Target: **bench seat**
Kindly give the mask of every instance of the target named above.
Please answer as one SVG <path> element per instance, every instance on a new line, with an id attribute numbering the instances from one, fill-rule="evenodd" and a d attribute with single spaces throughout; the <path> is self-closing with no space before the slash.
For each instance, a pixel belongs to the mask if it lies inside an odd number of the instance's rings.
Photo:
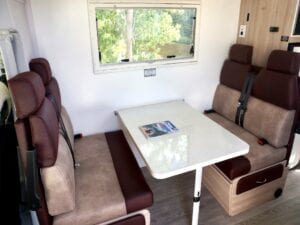
<path id="1" fill-rule="evenodd" d="M 221 162 L 216 164 L 218 167 L 228 178 L 233 179 L 240 176 L 244 175 L 250 172 L 256 171 L 269 166 L 285 160 L 287 150 L 285 147 L 279 148 L 275 148 L 268 144 L 263 145 L 257 144 L 257 137 L 241 127 L 217 113 L 206 114 L 208 117 L 234 134 L 244 141 L 248 143 L 250 147 L 248 154 Z"/>
<path id="2" fill-rule="evenodd" d="M 111 225 L 125 225 L 129 224 L 142 225 L 150 225 L 150 213 L 145 209 L 153 204 L 153 195 L 143 176 L 141 171 L 122 132 L 118 131 L 88 136 L 74 140 L 73 127 L 69 116 L 65 108 L 61 106 L 60 92 L 57 82 L 51 75 L 48 63 L 40 58 L 36 65 L 40 70 L 49 71 L 40 76 L 34 72 L 25 72 L 10 79 L 9 83 L 16 107 L 16 113 L 17 117 L 16 128 L 20 145 L 20 155 L 25 155 L 34 148 L 37 156 L 31 158 L 36 165 L 39 173 L 37 178 L 34 170 L 30 170 L 30 174 L 40 181 L 38 187 L 41 198 L 41 207 L 36 209 L 40 225 L 90 225 L 94 224 Z M 22 157 L 23 162 L 27 165 L 26 157 Z M 31 190 L 33 194 L 38 190 Z"/>
<path id="3" fill-rule="evenodd" d="M 298 105 L 298 75 L 300 63 L 300 54 L 278 50 L 271 51 L 266 67 L 258 71 L 256 67 L 247 66 L 251 63 L 251 46 L 232 45 L 229 54 L 229 59 L 225 61 L 221 72 L 220 83 L 216 89 L 211 110 L 205 112 L 208 117 L 249 144 L 249 150 L 247 154 L 206 167 L 203 171 L 203 181 L 207 188 L 228 213 L 232 216 L 270 200 L 280 196 L 285 184 L 287 173 L 286 163 L 289 157 L 293 139 L 293 131 Z"/>
<path id="4" fill-rule="evenodd" d="M 122 132 L 119 131 L 106 134 L 99 134 L 88 136 L 75 140 L 75 154 L 77 161 L 81 165 L 75 171 L 75 194 L 76 204 L 75 209 L 70 212 L 58 215 L 54 217 L 53 225 L 64 225 L 96 224 L 105 222 L 112 219 L 127 215 L 132 212 L 144 209 L 152 205 L 153 201 L 152 193 L 147 184 L 134 158 Z M 126 168 L 134 168 L 125 176 L 120 178 L 119 164 L 121 163 Z M 128 194 L 130 186 L 128 183 L 133 183 L 132 194 Z M 114 146 L 110 143 L 117 143 L 118 149 Z M 124 158 L 125 154 L 129 160 Z M 122 181 L 125 179 L 129 181 L 126 182 Z M 119 145 L 120 141 L 123 144 Z"/>

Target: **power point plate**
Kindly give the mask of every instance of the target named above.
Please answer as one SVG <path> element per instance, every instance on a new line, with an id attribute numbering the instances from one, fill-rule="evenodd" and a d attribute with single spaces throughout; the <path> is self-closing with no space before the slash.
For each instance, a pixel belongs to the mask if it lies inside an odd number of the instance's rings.
<path id="1" fill-rule="evenodd" d="M 246 25 L 240 25 L 239 33 L 239 37 L 245 38 L 246 36 Z"/>
<path id="2" fill-rule="evenodd" d="M 144 69 L 144 77 L 152 77 L 156 76 L 156 68 L 151 68 L 147 69 Z"/>

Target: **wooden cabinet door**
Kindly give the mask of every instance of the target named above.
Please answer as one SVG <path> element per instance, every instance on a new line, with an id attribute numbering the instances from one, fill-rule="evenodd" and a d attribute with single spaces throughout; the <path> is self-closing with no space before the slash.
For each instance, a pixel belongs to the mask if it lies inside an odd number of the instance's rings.
<path id="1" fill-rule="evenodd" d="M 243 38 L 238 36 L 237 41 L 238 43 L 251 45 L 254 47 L 253 58 L 253 64 L 260 66 L 265 66 L 269 55 L 272 50 L 276 49 L 280 49 L 287 50 L 288 42 L 281 41 L 281 36 L 290 36 L 292 31 L 294 16 L 296 12 L 297 0 L 242 0 L 241 5 L 239 25 L 246 25 L 246 36 Z M 280 31 L 276 32 L 270 32 L 270 27 L 278 27 Z"/>

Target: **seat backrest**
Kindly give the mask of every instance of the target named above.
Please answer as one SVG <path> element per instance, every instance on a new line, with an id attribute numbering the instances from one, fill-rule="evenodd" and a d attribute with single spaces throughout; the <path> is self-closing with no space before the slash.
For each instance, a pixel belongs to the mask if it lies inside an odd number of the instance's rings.
<path id="1" fill-rule="evenodd" d="M 226 86 L 239 91 L 242 91 L 243 86 L 250 70 L 251 70 L 252 66 L 251 67 L 252 57 L 253 48 L 252 46 L 237 44 L 235 44 L 231 46 L 229 54 L 229 58 L 224 62 L 221 72 L 220 77 L 220 83 Z"/>
<path id="2" fill-rule="evenodd" d="M 71 154 L 65 141 L 59 131 L 59 126 L 54 106 L 45 96 L 45 88 L 40 76 L 33 72 L 26 72 L 16 76 L 9 81 L 9 85 L 16 109 L 16 115 L 18 118 L 19 127 L 21 123 L 24 129 L 18 134 L 18 142 L 31 142 L 36 150 L 37 156 L 37 161 L 43 186 L 45 196 L 49 214 L 53 216 L 73 210 L 75 207 L 75 183 L 73 163 Z M 29 143 L 22 144 L 28 148 Z"/>
<path id="3" fill-rule="evenodd" d="M 252 96 L 249 100 L 244 122 L 244 128 L 246 129 L 258 137 L 266 139 L 270 144 L 277 148 L 288 145 L 290 138 L 299 99 L 298 88 L 298 75 L 300 63 L 300 54 L 298 53 L 290 52 L 279 50 L 272 51 L 268 60 L 267 67 L 261 70 L 253 87 Z"/>
<path id="4" fill-rule="evenodd" d="M 235 118 L 237 107 L 238 101 L 245 82 L 248 75 L 252 68 L 251 64 L 253 47 L 251 46 L 236 44 L 231 47 L 229 54 L 229 58 L 224 62 L 221 72 L 220 79 L 220 83 L 217 87 L 214 98 L 213 103 L 213 109 L 218 113 L 230 120 L 235 122 Z"/>
<path id="5" fill-rule="evenodd" d="M 29 66 L 30 70 L 38 74 L 41 78 L 44 84 L 46 91 L 46 95 L 52 95 L 55 99 L 56 104 L 59 106 L 59 110 L 61 107 L 61 96 L 59 86 L 56 79 L 52 76 L 52 71 L 49 63 L 46 59 L 42 58 L 35 58 L 30 61 Z"/>
<path id="6" fill-rule="evenodd" d="M 66 109 L 62 106 L 61 102 L 61 98 L 60 89 L 57 80 L 53 77 L 51 68 L 49 63 L 47 59 L 43 58 L 35 58 L 30 61 L 29 66 L 30 70 L 38 74 L 41 78 L 44 84 L 46 91 L 46 96 L 51 97 L 52 95 L 54 99 L 58 109 L 60 112 L 63 123 L 66 129 L 67 134 L 73 149 L 74 151 L 74 129 L 69 115 Z"/>

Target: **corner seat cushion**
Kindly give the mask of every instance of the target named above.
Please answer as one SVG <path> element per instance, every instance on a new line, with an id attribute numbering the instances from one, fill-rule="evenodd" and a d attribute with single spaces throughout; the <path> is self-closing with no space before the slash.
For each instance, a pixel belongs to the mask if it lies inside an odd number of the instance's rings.
<path id="1" fill-rule="evenodd" d="M 125 200 L 120 187 L 113 163 L 104 135 L 99 134 L 76 139 L 75 146 L 75 157 L 81 166 L 75 169 L 75 179 L 76 193 L 75 191 L 76 202 L 75 209 L 71 212 L 62 214 L 54 217 L 53 225 L 88 225 L 101 223 L 127 214 L 126 209 Z"/>
<path id="2" fill-rule="evenodd" d="M 233 179 L 249 172 L 255 171 L 285 160 L 286 154 L 287 151 L 285 147 L 279 148 L 275 148 L 268 144 L 262 145 L 257 144 L 257 137 L 246 130 L 238 126 L 234 123 L 227 119 L 217 113 L 212 113 L 207 115 L 208 117 L 237 136 L 241 139 L 249 144 L 250 148 L 249 153 L 242 157 L 246 158 L 241 160 L 239 157 L 229 160 L 224 161 L 219 164 L 216 164 L 228 178 Z M 249 162 L 251 164 L 247 172 L 247 165 L 244 165 Z"/>

